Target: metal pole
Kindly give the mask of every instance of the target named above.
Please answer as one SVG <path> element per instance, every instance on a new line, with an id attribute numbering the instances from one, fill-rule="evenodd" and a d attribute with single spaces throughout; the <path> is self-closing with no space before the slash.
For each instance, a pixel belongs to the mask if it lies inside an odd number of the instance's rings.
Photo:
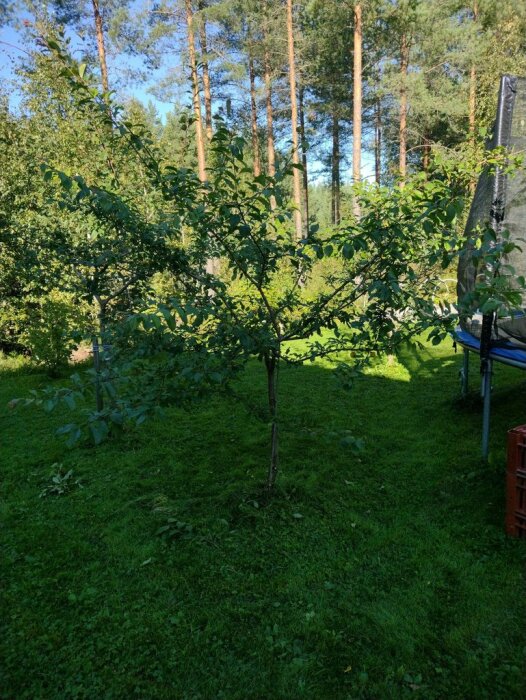
<path id="1" fill-rule="evenodd" d="M 487 461 L 489 452 L 489 440 L 490 418 L 491 396 L 492 366 L 492 359 L 487 359 L 484 363 L 483 368 L 482 387 L 481 391 L 483 399 L 483 415 L 482 438 L 482 456 L 485 461 Z"/>
<path id="2" fill-rule="evenodd" d="M 463 364 L 462 368 L 460 372 L 461 376 L 461 394 L 462 398 L 466 398 L 468 392 L 469 374 L 469 351 L 467 348 L 463 348 Z"/>

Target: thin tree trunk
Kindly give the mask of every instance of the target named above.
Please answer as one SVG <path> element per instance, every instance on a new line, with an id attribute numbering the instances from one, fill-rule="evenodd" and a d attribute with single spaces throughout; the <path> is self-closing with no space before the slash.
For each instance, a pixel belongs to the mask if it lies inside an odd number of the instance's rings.
<path id="1" fill-rule="evenodd" d="M 375 180 L 378 185 L 381 184 L 381 159 L 382 137 L 382 125 L 381 104 L 378 98 L 375 105 L 375 139 L 374 143 L 375 159 Z"/>
<path id="2" fill-rule="evenodd" d="M 299 92 L 299 118 L 300 136 L 302 153 L 303 179 L 303 191 L 304 213 L 304 218 L 306 233 L 308 235 L 309 221 L 309 203 L 308 180 L 308 166 L 306 149 L 307 150 L 305 134 L 305 123 L 304 100 L 304 88 L 300 81 Z"/>
<path id="3" fill-rule="evenodd" d="M 470 143 L 474 148 L 476 141 L 476 101 L 477 75 L 475 61 L 473 61 L 470 69 L 469 92 L 469 131 Z M 478 22 L 478 0 L 473 0 L 473 22 Z M 473 195 L 476 187 L 476 181 L 474 178 L 470 184 L 470 190 Z"/>
<path id="4" fill-rule="evenodd" d="M 265 103 L 267 130 L 267 172 L 270 177 L 274 177 L 276 172 L 275 165 L 275 150 L 273 120 L 272 89 L 272 84 L 270 60 L 268 45 L 268 32 L 265 18 L 263 29 L 264 53 L 263 65 L 265 89 Z M 271 208 L 275 210 L 276 204 L 275 197 L 271 195 L 270 202 Z"/>
<path id="5" fill-rule="evenodd" d="M 353 185 L 357 185 L 360 181 L 361 177 L 361 151 L 362 129 L 362 10 L 361 3 L 357 2 L 354 9 L 354 44 L 353 67 Z M 353 192 L 353 212 L 356 217 L 360 217 L 360 208 L 358 200 Z"/>
<path id="6" fill-rule="evenodd" d="M 425 173 L 429 171 L 431 151 L 431 144 L 429 138 L 426 133 L 423 139 L 423 145 L 422 166 Z"/>
<path id="7" fill-rule="evenodd" d="M 211 141 L 213 132 L 212 107 L 212 103 L 210 82 L 209 67 L 207 52 L 207 41 L 206 20 L 204 14 L 201 14 L 199 25 L 199 31 L 201 54 L 201 59 L 203 78 L 203 87 L 205 110 L 205 123 L 207 140 Z M 199 11 L 204 10 L 205 6 L 204 0 L 200 0 L 199 5 Z"/>
<path id="8" fill-rule="evenodd" d="M 474 64 L 472 64 L 470 72 L 469 93 L 469 128 L 470 140 L 473 145 L 475 142 L 475 128 L 476 120 L 475 122 L 476 110 L 476 69 Z"/>
<path id="9" fill-rule="evenodd" d="M 102 18 L 99 7 L 99 0 L 92 0 L 94 20 L 95 25 L 97 45 L 101 76 L 102 86 L 105 93 L 109 91 L 108 71 L 107 68 L 105 43 Z"/>
<path id="10" fill-rule="evenodd" d="M 407 172 L 407 79 L 409 56 L 409 45 L 407 35 L 403 32 L 401 40 L 400 69 L 401 78 L 400 95 L 399 141 L 399 170 L 402 186 L 406 178 Z"/>
<path id="11" fill-rule="evenodd" d="M 298 115 L 296 85 L 295 52 L 294 46 L 293 23 L 292 0 L 287 0 L 287 33 L 289 76 L 291 115 L 292 139 L 292 160 L 293 166 L 300 166 L 299 153 L 298 130 Z M 302 239 L 303 233 L 302 226 L 301 203 L 301 174 L 298 167 L 293 167 L 293 197 L 295 208 L 294 212 L 295 234 L 297 242 Z"/>
<path id="12" fill-rule="evenodd" d="M 100 350 L 100 340 L 96 335 L 92 335 L 92 348 L 94 372 L 95 403 L 97 412 L 103 411 L 104 405 L 101 382 Z"/>
<path id="13" fill-rule="evenodd" d="M 332 223 L 337 226 L 340 222 L 340 135 L 339 120 L 334 109 L 332 117 L 332 148 L 331 171 L 331 190 L 332 198 L 331 215 Z"/>
<path id="14" fill-rule="evenodd" d="M 94 380 L 95 391 L 96 411 L 101 412 L 104 408 L 103 390 L 102 379 L 102 360 L 105 360 L 106 355 L 105 346 L 105 332 L 106 306 L 99 294 L 94 294 L 93 299 L 98 307 L 97 315 L 98 327 L 97 332 L 92 333 L 92 347 L 94 371 L 95 375 Z"/>
<path id="15" fill-rule="evenodd" d="M 469 87 L 469 130 L 472 143 L 474 144 L 475 140 L 476 110 L 476 89 L 477 79 L 475 62 L 473 61 L 471 65 Z M 478 22 L 478 0 L 473 0 L 473 22 Z"/>
<path id="16" fill-rule="evenodd" d="M 265 45 L 264 54 L 264 66 L 265 98 L 267 129 L 267 151 L 268 173 L 272 178 L 275 174 L 275 150 L 274 141 L 273 118 L 272 95 L 272 84 L 270 72 L 270 65 L 269 54 L 267 45 Z"/>
<path id="17" fill-rule="evenodd" d="M 192 97 L 195 120 L 195 127 L 196 143 L 198 163 L 198 175 L 201 182 L 206 182 L 206 165 L 204 147 L 204 142 L 202 129 L 201 108 L 196 58 L 194 29 L 193 20 L 192 0 L 185 0 L 187 31 L 187 38 L 191 75 L 192 93 Z"/>
<path id="18" fill-rule="evenodd" d="M 277 477 L 279 465 L 279 435 L 277 415 L 278 403 L 278 384 L 279 362 L 279 354 L 272 353 L 265 358 L 265 362 L 267 374 L 267 384 L 269 411 L 271 423 L 270 445 L 271 449 L 270 460 L 267 476 L 267 488 L 270 493 L 272 491 Z"/>
<path id="19" fill-rule="evenodd" d="M 254 159 L 253 168 L 254 176 L 259 176 L 261 172 L 261 166 L 258 131 L 257 116 L 257 106 L 255 82 L 255 76 L 254 63 L 252 53 L 252 48 L 250 48 L 248 55 L 248 66 L 250 89 L 251 121 L 251 129 L 253 152 Z"/>
<path id="20" fill-rule="evenodd" d="M 198 176 L 201 182 L 206 182 L 207 178 L 204 141 L 201 112 L 201 107 L 195 45 L 195 38 L 193 20 L 192 0 L 185 0 L 186 17 L 187 27 L 187 37 L 192 89 L 192 97 L 195 120 L 195 128 L 196 144 L 198 163 Z M 219 261 L 213 258 L 207 258 L 205 266 L 206 272 L 211 275 L 217 274 Z"/>

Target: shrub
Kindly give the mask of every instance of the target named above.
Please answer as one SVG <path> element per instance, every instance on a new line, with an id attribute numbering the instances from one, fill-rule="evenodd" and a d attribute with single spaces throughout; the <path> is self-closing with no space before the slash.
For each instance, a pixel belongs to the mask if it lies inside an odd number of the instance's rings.
<path id="1" fill-rule="evenodd" d="M 51 376 L 59 376 L 61 372 L 67 365 L 72 352 L 78 347 L 78 343 L 87 325 L 87 308 L 82 302 L 78 302 L 71 294 L 63 291 L 53 290 L 38 300 L 37 305 L 28 312 L 28 326 L 23 338 L 24 343 L 29 349 L 33 360 L 46 369 Z"/>

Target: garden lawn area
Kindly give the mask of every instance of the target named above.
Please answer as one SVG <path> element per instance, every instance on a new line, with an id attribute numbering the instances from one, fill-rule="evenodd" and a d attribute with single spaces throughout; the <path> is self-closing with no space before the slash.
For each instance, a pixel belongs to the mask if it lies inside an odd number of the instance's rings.
<path id="1" fill-rule="evenodd" d="M 506 429 L 526 421 L 525 376 L 518 371 L 496 365 L 490 463 L 481 463 L 477 360 L 472 356 L 472 396 L 464 405 L 458 401 L 460 357 L 447 342 L 438 348 L 404 352 L 399 361 L 378 363 L 348 391 L 340 387 L 324 362 L 281 371 L 282 467 L 275 496 L 268 505 L 260 496 L 268 459 L 268 427 L 232 398 L 207 399 L 188 412 L 170 408 L 165 420 L 155 420 L 103 444 L 68 450 L 52 433 L 71 416 L 43 413 L 35 408 L 9 411 L 7 401 L 49 381 L 20 361 L 3 360 L 0 373 L 0 459 L 2 478 L 0 698 L 76 698 L 249 699 L 340 698 L 508 699 L 524 697 L 524 656 L 526 644 L 525 543 L 504 537 Z M 261 407 L 265 406 L 264 370 L 254 362 L 240 381 L 237 389 Z M 64 495 L 43 495 L 56 462 L 74 471 Z M 341 430 L 366 440 L 359 456 L 341 444 Z"/>

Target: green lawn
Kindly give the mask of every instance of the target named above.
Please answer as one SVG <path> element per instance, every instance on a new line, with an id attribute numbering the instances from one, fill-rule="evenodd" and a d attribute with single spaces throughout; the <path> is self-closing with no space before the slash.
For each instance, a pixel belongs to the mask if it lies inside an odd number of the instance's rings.
<path id="1" fill-rule="evenodd" d="M 0 698 L 45 698 L 282 699 L 399 698 L 505 700 L 524 697 L 524 654 L 526 645 L 525 544 L 503 536 L 506 429 L 526 420 L 524 374 L 497 366 L 490 464 L 479 460 L 480 407 L 475 394 L 478 371 L 473 363 L 473 397 L 464 406 L 458 402 L 458 370 L 462 359 L 447 345 L 417 354 L 408 351 L 397 361 L 376 366 L 349 393 L 340 388 L 325 364 L 282 371 L 282 470 L 275 499 L 264 508 L 259 495 L 267 464 L 267 428 L 232 400 L 218 399 L 198 405 L 191 413 L 171 409 L 166 420 L 151 422 L 106 444 L 69 451 L 52 435 L 62 418 L 32 409 L 9 412 L 7 401 L 47 382 L 46 377 L 5 360 L 0 373 L 0 461 L 2 476 L 1 620 Z M 54 462 L 62 462 L 82 482 L 63 495 L 42 497 Z M 264 376 L 254 363 L 238 388 L 263 406 Z M 340 445 L 340 430 L 350 430 L 367 442 L 360 458 Z M 168 538 L 157 533 L 169 524 Z"/>

